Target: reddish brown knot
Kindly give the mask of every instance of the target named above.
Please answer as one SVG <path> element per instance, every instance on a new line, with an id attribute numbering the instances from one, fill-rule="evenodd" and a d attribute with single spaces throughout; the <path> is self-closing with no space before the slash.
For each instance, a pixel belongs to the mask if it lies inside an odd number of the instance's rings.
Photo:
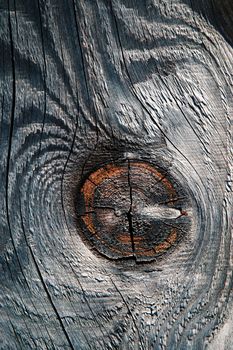
<path id="1" fill-rule="evenodd" d="M 138 161 L 127 160 L 121 163 L 104 165 L 89 175 L 82 185 L 78 195 L 77 208 L 79 220 L 84 238 L 100 253 L 112 259 L 127 258 L 133 257 L 138 261 L 149 261 L 166 252 L 172 247 L 176 245 L 188 229 L 190 219 L 187 214 L 186 207 L 186 196 L 168 175 L 150 164 Z"/>

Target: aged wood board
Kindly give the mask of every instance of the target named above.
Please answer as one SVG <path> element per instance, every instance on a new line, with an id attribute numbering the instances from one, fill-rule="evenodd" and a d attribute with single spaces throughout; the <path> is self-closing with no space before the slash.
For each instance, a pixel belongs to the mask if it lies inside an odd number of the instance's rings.
<path id="1" fill-rule="evenodd" d="M 233 6 L 230 0 L 0 0 L 0 173 L 1 179 L 0 226 L 0 349 L 71 349 L 76 350 L 101 349 L 149 350 L 204 349 L 233 350 L 232 259 L 232 189 L 233 41 Z"/>

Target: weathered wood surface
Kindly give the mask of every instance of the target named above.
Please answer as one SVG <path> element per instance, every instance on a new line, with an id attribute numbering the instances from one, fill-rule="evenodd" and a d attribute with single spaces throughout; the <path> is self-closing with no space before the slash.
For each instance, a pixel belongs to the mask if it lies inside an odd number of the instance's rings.
<path id="1" fill-rule="evenodd" d="M 0 32 L 1 174 L 0 299 L 0 349 L 233 349 L 232 274 L 232 129 L 233 97 L 232 93 L 233 51 L 232 47 L 233 31 L 233 6 L 230 0 L 182 0 L 72 0 L 0 0 Z M 133 159 L 157 164 L 171 175 L 188 194 L 191 223 L 187 233 L 177 246 L 150 263 L 139 263 L 133 259 L 111 260 L 101 255 L 83 239 L 78 225 L 77 204 L 77 193 L 86 176 L 103 163 L 114 163 L 119 159 Z"/>

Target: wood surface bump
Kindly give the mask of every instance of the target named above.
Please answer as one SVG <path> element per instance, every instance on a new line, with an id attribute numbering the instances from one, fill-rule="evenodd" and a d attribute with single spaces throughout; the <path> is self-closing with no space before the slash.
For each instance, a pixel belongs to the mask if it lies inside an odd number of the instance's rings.
<path id="1" fill-rule="evenodd" d="M 81 230 L 88 241 L 102 254 L 113 259 L 128 258 L 132 257 L 141 262 L 146 261 L 152 261 L 170 248 L 175 246 L 190 228 L 190 219 L 187 212 L 189 201 L 184 191 L 178 193 L 169 179 L 150 164 L 133 160 L 127 160 L 118 164 L 107 164 L 90 174 L 81 187 L 77 202 L 77 214 L 79 218 Z"/>

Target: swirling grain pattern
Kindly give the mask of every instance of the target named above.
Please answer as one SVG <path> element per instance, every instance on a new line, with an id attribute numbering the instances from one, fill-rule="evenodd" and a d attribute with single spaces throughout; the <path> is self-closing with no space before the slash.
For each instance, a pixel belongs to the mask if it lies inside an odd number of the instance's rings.
<path id="1" fill-rule="evenodd" d="M 1 115 L 0 134 L 1 146 L 0 159 L 1 165 L 0 182 L 2 199 L 0 203 L 0 286 L 0 349 L 145 349 L 233 349 L 232 326 L 232 168 L 233 156 L 232 137 L 233 91 L 232 6 L 230 0 L 219 1 L 159 0 L 0 0 L 0 105 Z M 90 173 L 105 163 L 113 163 L 119 159 L 155 163 L 179 182 L 189 196 L 192 224 L 186 236 L 179 245 L 153 262 L 139 264 L 131 259 L 112 261 L 94 251 L 83 239 L 79 229 L 76 204 L 78 190 Z"/>

